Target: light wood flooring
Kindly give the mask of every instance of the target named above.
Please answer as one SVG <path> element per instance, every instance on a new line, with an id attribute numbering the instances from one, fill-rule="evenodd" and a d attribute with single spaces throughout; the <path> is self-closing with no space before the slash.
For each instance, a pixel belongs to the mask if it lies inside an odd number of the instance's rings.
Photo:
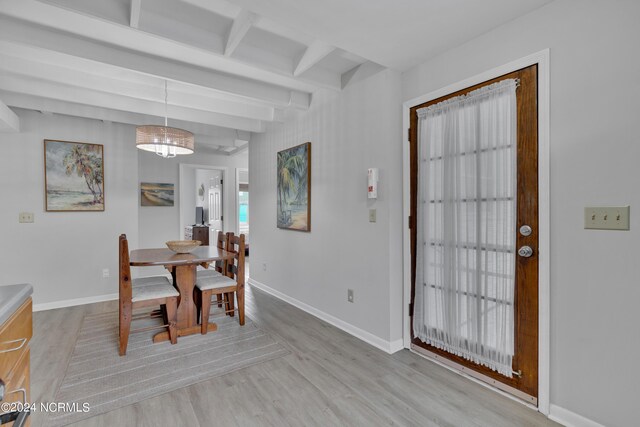
<path id="1" fill-rule="evenodd" d="M 287 356 L 243 369 L 79 422 L 75 426 L 301 426 L 371 426 L 386 425 L 419 426 L 534 426 L 557 425 L 535 411 L 470 381 L 406 350 L 389 355 L 310 315 L 265 293 L 247 286 L 247 312 L 249 317 L 292 352 Z M 62 379 L 83 317 L 89 313 L 117 311 L 118 304 L 114 301 L 34 313 L 34 337 L 32 341 L 32 402 L 53 402 L 56 389 Z M 43 425 L 44 417 L 36 412 L 31 423 L 35 427 Z"/>

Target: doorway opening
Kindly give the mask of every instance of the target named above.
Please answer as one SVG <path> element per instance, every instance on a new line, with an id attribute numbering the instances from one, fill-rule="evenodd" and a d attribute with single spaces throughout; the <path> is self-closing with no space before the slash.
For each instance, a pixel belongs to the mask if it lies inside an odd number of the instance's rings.
<path id="1" fill-rule="evenodd" d="M 209 242 L 215 242 L 219 231 L 226 231 L 225 217 L 227 218 L 229 208 L 225 188 L 225 177 L 227 173 L 227 167 L 203 165 L 180 164 L 179 177 L 180 192 L 179 196 L 180 206 L 180 233 L 181 239 L 189 233 L 188 229 L 195 225 L 209 227 Z"/>
<path id="2" fill-rule="evenodd" d="M 250 234 L 249 217 L 249 171 L 245 168 L 236 168 L 236 176 L 237 208 L 238 215 L 237 222 L 237 227 L 236 234 L 245 234 L 245 241 L 247 256 L 249 253 L 249 238 Z"/>

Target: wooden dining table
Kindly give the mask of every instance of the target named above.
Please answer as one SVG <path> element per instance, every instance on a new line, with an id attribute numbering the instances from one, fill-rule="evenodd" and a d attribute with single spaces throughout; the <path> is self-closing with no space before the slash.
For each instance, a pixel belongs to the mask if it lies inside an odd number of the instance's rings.
<path id="1" fill-rule="evenodd" d="M 130 265 L 135 267 L 162 266 L 170 271 L 180 294 L 178 301 L 177 316 L 177 324 L 178 336 L 192 335 L 201 332 L 201 327 L 198 323 L 197 312 L 193 296 L 196 279 L 196 272 L 198 265 L 207 268 L 216 261 L 233 260 L 234 253 L 226 251 L 215 246 L 199 246 L 192 253 L 184 254 L 178 254 L 166 248 L 133 250 L 130 254 Z M 163 331 L 153 337 L 153 342 L 159 342 L 169 340 L 168 331 Z M 244 303 L 243 292 L 243 286 L 238 286 L 238 304 Z M 207 331 L 212 332 L 217 330 L 217 324 L 209 322 Z"/>

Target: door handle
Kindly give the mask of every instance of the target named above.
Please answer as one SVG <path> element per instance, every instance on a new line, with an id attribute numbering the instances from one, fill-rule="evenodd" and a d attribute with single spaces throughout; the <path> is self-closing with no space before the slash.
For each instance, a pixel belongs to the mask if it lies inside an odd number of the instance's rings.
<path id="1" fill-rule="evenodd" d="M 522 257 L 527 258 L 531 257 L 533 254 L 533 249 L 529 246 L 523 246 L 518 249 L 518 255 Z"/>

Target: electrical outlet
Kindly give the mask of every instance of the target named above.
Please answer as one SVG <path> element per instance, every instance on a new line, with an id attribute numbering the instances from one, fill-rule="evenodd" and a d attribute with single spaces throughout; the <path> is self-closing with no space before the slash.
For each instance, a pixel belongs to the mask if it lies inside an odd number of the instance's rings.
<path id="1" fill-rule="evenodd" d="M 630 206 L 620 206 L 618 207 L 585 207 L 584 212 L 584 229 L 590 229 L 613 230 L 629 230 L 630 210 Z"/>
<path id="2" fill-rule="evenodd" d="M 376 209 L 369 209 L 369 222 L 374 223 L 376 222 Z"/>
<path id="3" fill-rule="evenodd" d="M 262 269 L 265 273 L 267 270 L 267 263 L 263 263 L 262 265 Z"/>
<path id="4" fill-rule="evenodd" d="M 33 223 L 34 221 L 34 214 L 30 212 L 21 212 L 19 215 L 19 223 Z"/>
<path id="5" fill-rule="evenodd" d="M 348 302 L 353 303 L 354 301 L 354 291 L 352 289 L 348 289 Z"/>
<path id="6" fill-rule="evenodd" d="M 102 270 L 102 278 L 105 279 L 110 277 L 110 272 L 108 268 L 106 268 Z"/>

